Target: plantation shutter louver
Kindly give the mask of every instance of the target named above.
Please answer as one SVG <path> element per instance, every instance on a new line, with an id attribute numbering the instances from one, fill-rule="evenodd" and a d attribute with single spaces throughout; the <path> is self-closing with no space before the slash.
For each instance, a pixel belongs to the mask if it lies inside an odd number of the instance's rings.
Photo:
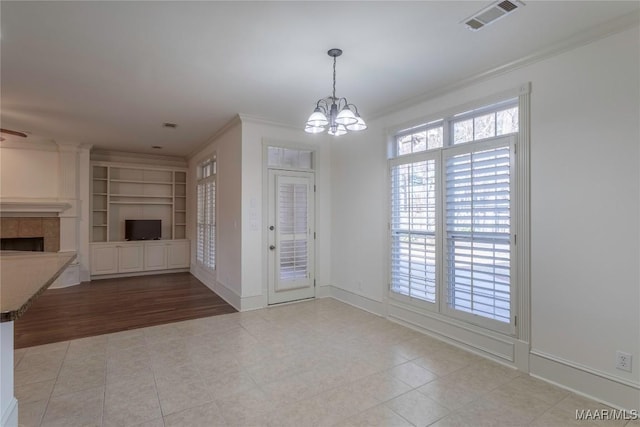
<path id="1" fill-rule="evenodd" d="M 279 269 L 281 281 L 289 281 L 306 278 L 308 274 L 308 231 L 309 225 L 307 208 L 308 204 L 308 185 L 285 182 L 281 182 L 278 187 L 279 245 L 280 265 Z"/>

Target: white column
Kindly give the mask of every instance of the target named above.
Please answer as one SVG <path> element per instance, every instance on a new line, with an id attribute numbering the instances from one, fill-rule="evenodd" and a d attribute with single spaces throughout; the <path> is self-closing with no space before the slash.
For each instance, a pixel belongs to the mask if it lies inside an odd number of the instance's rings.
<path id="1" fill-rule="evenodd" d="M 16 427 L 18 424 L 18 403 L 14 395 L 14 322 L 4 322 L 0 323 L 0 427 Z"/>

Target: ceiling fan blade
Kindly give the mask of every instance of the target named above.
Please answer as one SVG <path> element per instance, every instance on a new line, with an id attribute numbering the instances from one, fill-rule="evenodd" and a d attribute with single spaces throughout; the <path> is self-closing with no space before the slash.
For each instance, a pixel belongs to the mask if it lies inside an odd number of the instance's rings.
<path id="1" fill-rule="evenodd" d="M 25 137 L 26 139 L 27 135 L 28 134 L 21 132 L 12 130 L 1 128 L 0 127 L 0 132 L 16 136 Z"/>

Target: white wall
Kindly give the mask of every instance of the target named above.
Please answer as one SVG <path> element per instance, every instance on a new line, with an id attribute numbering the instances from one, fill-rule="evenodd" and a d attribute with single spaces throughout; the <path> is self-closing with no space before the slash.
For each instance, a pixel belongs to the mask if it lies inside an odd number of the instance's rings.
<path id="1" fill-rule="evenodd" d="M 241 258 L 242 218 L 241 194 L 242 190 L 242 129 L 240 121 L 236 119 L 189 159 L 187 194 L 188 212 L 189 217 L 187 235 L 191 241 L 191 271 L 195 276 L 236 308 L 240 310 L 243 291 Z M 198 164 L 215 154 L 217 159 L 217 186 L 216 227 L 217 233 L 216 256 L 216 272 L 212 273 L 196 265 L 196 232 L 195 228 L 197 211 L 195 194 Z"/>
<path id="2" fill-rule="evenodd" d="M 325 136 L 306 134 L 303 130 L 279 126 L 242 116 L 242 283 L 242 296 L 245 301 L 243 308 L 248 309 L 267 306 L 266 248 L 263 203 L 263 192 L 266 188 L 263 181 L 263 143 L 303 146 L 315 150 L 316 156 L 316 225 L 317 238 L 316 243 L 316 278 L 318 289 L 329 284 L 331 267 L 330 250 L 331 246 L 330 189 L 330 150 L 328 141 Z M 322 293 L 321 289 L 316 291 Z"/>
<path id="3" fill-rule="evenodd" d="M 53 288 L 73 285 L 89 280 L 89 256 L 88 235 L 89 213 L 88 209 L 89 199 L 89 147 L 75 142 L 14 140 L 9 139 L 0 144 L 0 200 L 4 202 L 20 202 L 25 208 L 23 213 L 34 216 L 55 215 L 60 217 L 60 251 L 74 251 L 78 254 L 76 259 L 52 286 Z M 60 213 L 52 209 L 50 213 L 40 206 L 40 214 L 30 210 L 29 204 L 55 203 L 56 202 L 68 203 L 70 207 Z M 13 212 L 13 216 L 21 216 L 21 212 Z"/>
<path id="4" fill-rule="evenodd" d="M 639 33 L 637 26 L 572 50 L 473 84 L 373 121 L 365 136 L 335 141 L 332 145 L 332 285 L 384 304 L 387 278 L 387 217 L 386 144 L 384 129 L 424 117 L 531 82 L 531 354 L 521 356 L 530 358 L 532 373 L 620 407 L 636 408 L 640 397 L 640 224 Z M 616 349 L 633 354 L 634 369 L 631 374 L 614 368 Z"/>
<path id="5" fill-rule="evenodd" d="M 30 149 L 21 149 L 9 144 L 1 144 L 0 149 L 0 163 L 1 169 L 0 194 L 3 199 L 8 198 L 58 198 L 58 154 L 57 147 L 52 143 L 49 147 L 43 146 L 29 145 Z"/>

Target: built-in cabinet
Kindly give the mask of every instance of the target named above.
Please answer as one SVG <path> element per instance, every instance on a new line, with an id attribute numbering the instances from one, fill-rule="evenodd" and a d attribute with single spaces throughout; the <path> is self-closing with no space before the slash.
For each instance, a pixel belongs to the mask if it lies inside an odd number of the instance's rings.
<path id="1" fill-rule="evenodd" d="M 183 269 L 189 267 L 189 242 L 186 237 L 186 169 L 174 167 L 158 167 L 106 162 L 92 162 L 91 169 L 92 194 L 91 199 L 91 276 Z M 161 240 L 145 241 L 125 241 L 125 223 L 126 219 L 161 219 Z"/>
<path id="2" fill-rule="evenodd" d="M 189 259 L 190 249 L 188 240 L 170 240 L 166 241 L 107 242 L 91 244 L 91 274 L 95 276 L 111 274 L 135 273 L 159 270 L 169 270 L 184 269 L 189 267 Z"/>

